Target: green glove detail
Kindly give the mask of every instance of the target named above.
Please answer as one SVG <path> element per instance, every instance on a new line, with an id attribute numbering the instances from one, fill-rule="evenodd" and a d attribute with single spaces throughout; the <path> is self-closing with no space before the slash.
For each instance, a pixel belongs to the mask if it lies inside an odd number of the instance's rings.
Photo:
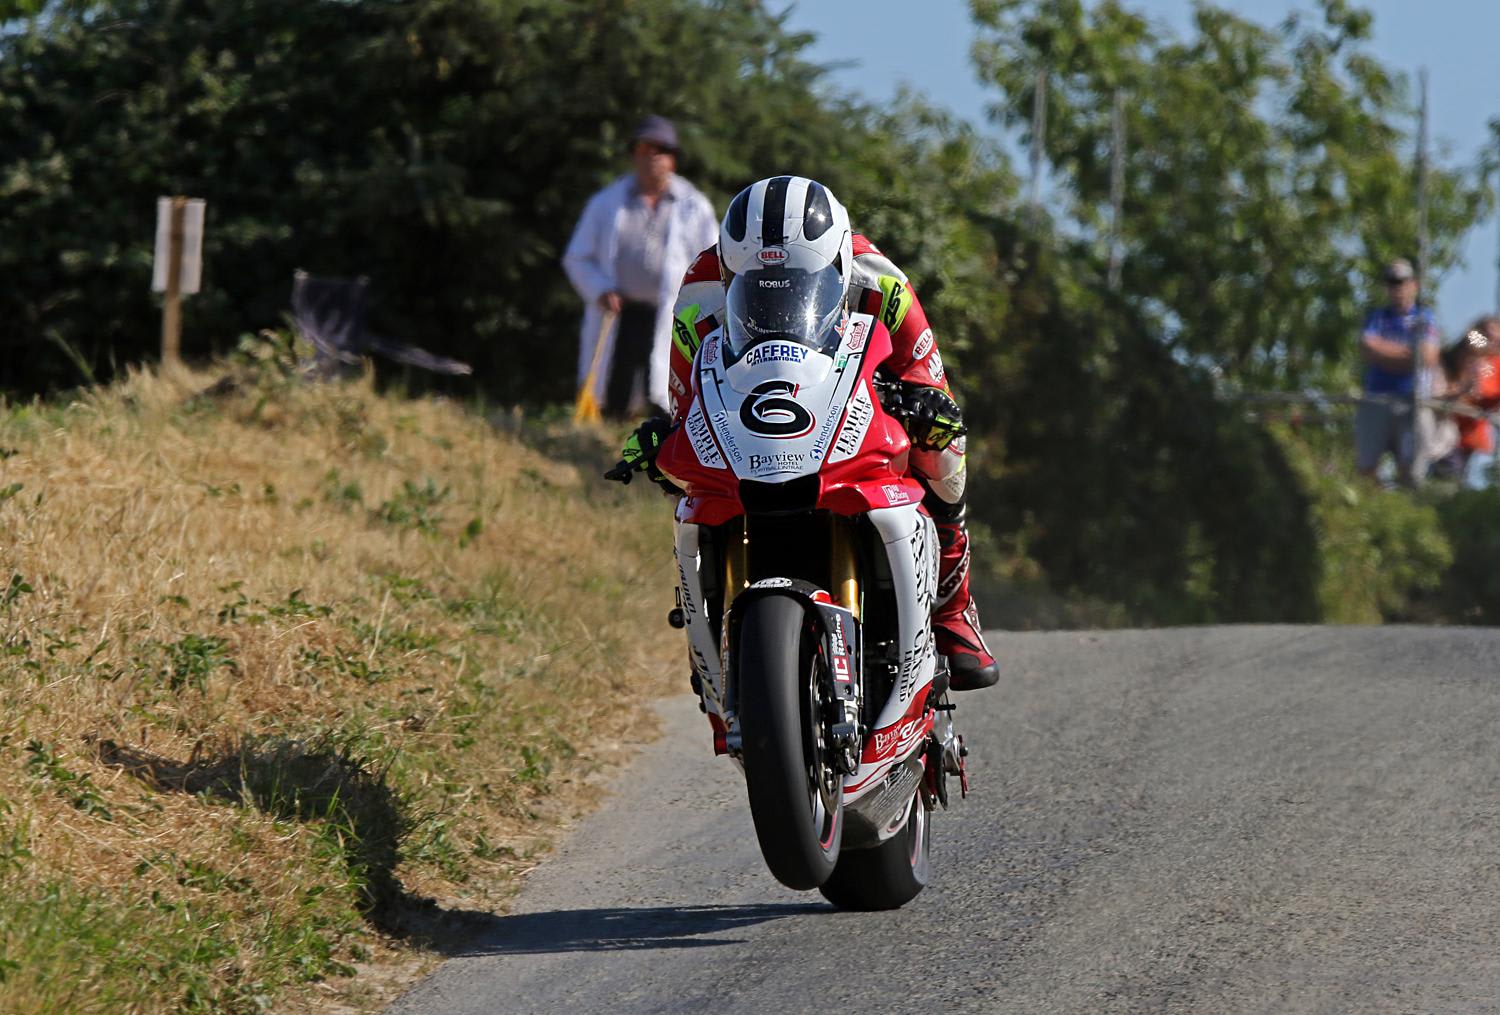
<path id="1" fill-rule="evenodd" d="M 631 435 L 625 443 L 621 453 L 621 458 L 637 470 L 643 470 L 654 461 L 670 430 L 669 422 L 662 417 L 653 417 L 643 422 Z"/>
<path id="2" fill-rule="evenodd" d="M 621 460 L 615 467 L 604 474 L 605 478 L 628 484 L 636 472 L 643 472 L 655 483 L 673 488 L 665 475 L 655 466 L 655 460 L 668 435 L 672 432 L 670 421 L 663 417 L 657 416 L 646 419 L 627 439 L 621 451 Z"/>
<path id="3" fill-rule="evenodd" d="M 908 432 L 914 446 L 922 450 L 945 450 L 955 439 L 967 433 L 959 406 L 949 395 L 936 388 L 919 387 L 906 393 L 904 403 Z"/>

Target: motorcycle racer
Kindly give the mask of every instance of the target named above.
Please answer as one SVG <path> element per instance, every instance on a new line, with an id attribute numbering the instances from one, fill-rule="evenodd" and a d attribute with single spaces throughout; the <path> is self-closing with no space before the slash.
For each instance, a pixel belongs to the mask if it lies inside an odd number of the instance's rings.
<path id="1" fill-rule="evenodd" d="M 965 691 L 993 685 L 998 679 L 998 666 L 984 641 L 969 581 L 970 549 L 965 517 L 966 459 L 961 410 L 952 397 L 941 356 L 924 311 L 905 274 L 867 238 L 852 231 L 846 210 L 823 185 L 804 177 L 778 176 L 751 184 L 732 200 L 721 224 L 718 243 L 700 254 L 685 276 L 675 305 L 669 379 L 671 420 L 648 419 L 628 440 L 621 456 L 631 468 L 661 479 L 653 460 L 666 434 L 683 423 L 690 400 L 692 363 L 702 341 L 730 316 L 745 312 L 735 305 L 752 277 L 780 265 L 793 245 L 823 256 L 835 302 L 840 310 L 872 314 L 884 323 L 892 338 L 893 352 L 879 369 L 898 385 L 901 414 L 912 442 L 910 468 L 927 492 L 922 504 L 936 525 L 941 546 L 938 595 L 932 618 L 937 651 L 948 658 L 951 688 Z M 613 472 L 611 478 L 628 479 L 628 473 Z"/>

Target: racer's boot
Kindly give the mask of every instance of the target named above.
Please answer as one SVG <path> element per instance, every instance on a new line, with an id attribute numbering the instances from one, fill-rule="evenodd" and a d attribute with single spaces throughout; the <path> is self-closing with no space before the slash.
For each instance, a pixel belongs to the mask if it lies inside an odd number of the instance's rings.
<path id="1" fill-rule="evenodd" d="M 929 496 L 926 501 L 935 521 L 940 543 L 938 595 L 932 618 L 936 651 L 948 658 L 950 673 L 949 685 L 954 691 L 984 688 L 995 684 L 999 677 L 999 666 L 984 641 L 976 604 L 970 591 L 969 574 L 970 555 L 964 503 L 949 505 Z"/>

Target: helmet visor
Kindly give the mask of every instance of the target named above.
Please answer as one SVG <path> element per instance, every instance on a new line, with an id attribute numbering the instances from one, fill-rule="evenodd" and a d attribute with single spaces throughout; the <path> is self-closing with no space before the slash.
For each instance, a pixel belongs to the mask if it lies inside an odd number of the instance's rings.
<path id="1" fill-rule="evenodd" d="M 836 267 L 828 266 L 814 272 L 776 266 L 734 276 L 726 293 L 726 345 L 729 363 L 737 361 L 753 346 L 772 340 L 794 342 L 831 355 L 842 340 L 836 329 L 841 317 L 845 289 Z"/>

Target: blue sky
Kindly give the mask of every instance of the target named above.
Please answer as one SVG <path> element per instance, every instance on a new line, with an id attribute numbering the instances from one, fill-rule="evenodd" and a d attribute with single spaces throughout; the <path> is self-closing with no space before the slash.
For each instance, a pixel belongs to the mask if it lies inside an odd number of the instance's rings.
<path id="1" fill-rule="evenodd" d="M 789 26 L 819 35 L 809 55 L 819 62 L 856 64 L 835 72 L 834 81 L 872 100 L 888 100 L 903 82 L 986 130 L 995 131 L 984 115 L 995 94 L 978 83 L 968 53 L 973 31 L 965 0 L 801 0 L 790 9 Z M 1376 15 L 1371 50 L 1388 65 L 1413 74 L 1424 65 L 1429 72 L 1430 136 L 1447 161 L 1471 162 L 1488 137 L 1487 121 L 1500 113 L 1500 2 L 1493 0 L 1355 0 Z M 1436 294 L 1439 316 L 1446 332 L 1455 332 L 1479 313 L 1495 308 L 1499 227 L 1494 220 L 1478 224 L 1465 241 L 1464 262 L 1439 281 Z M 1266 25 L 1278 23 L 1292 10 L 1312 11 L 1310 0 L 1219 0 L 1219 4 Z M 1181 35 L 1190 28 L 1191 0 L 1126 0 L 1129 5 Z"/>

